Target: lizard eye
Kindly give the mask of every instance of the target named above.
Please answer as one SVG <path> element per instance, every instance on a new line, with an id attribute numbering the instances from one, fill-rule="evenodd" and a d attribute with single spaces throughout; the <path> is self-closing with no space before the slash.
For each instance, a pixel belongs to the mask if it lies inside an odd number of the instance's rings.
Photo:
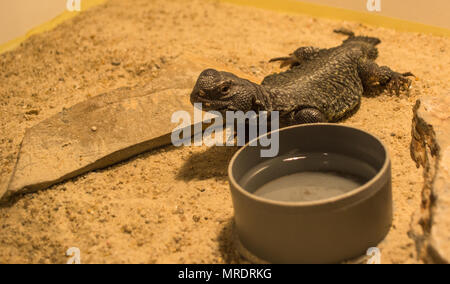
<path id="1" fill-rule="evenodd" d="M 230 89 L 230 88 L 227 84 L 226 86 L 222 86 L 221 88 L 221 92 L 224 94 L 227 94 Z"/>
<path id="2" fill-rule="evenodd" d="M 227 95 L 229 92 L 231 88 L 232 82 L 230 81 L 226 81 L 224 82 L 220 85 L 218 89 L 221 94 L 223 95 Z"/>

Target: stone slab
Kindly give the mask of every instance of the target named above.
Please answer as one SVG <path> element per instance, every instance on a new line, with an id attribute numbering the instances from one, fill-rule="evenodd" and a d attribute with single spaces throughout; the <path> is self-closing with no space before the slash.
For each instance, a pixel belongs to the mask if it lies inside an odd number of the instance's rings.
<path id="1" fill-rule="evenodd" d="M 183 110 L 188 111 L 192 117 L 194 110 L 189 100 L 190 93 L 200 72 L 207 68 L 214 68 L 236 73 L 249 79 L 256 79 L 247 76 L 236 70 L 215 64 L 203 59 L 192 55 L 185 55 L 178 58 L 162 71 L 159 77 L 151 81 L 147 86 L 138 88 L 122 88 L 97 96 L 73 106 L 27 130 L 21 146 L 17 162 L 7 189 L 4 193 L 0 192 L 0 197 L 4 202 L 11 196 L 21 193 L 32 192 L 43 189 L 93 170 L 104 168 L 145 152 L 171 143 L 171 133 L 177 125 L 171 123 L 172 114 L 176 111 Z"/>
<path id="2" fill-rule="evenodd" d="M 416 163 L 424 168 L 424 183 L 422 207 L 418 215 L 414 220 L 412 233 L 417 242 L 421 258 L 426 262 L 431 263 L 450 263 L 450 94 L 444 94 L 440 96 L 423 98 L 418 101 L 414 109 L 413 129 L 412 132 L 411 156 Z M 417 227 L 417 223 L 420 228 L 418 231 Z"/>

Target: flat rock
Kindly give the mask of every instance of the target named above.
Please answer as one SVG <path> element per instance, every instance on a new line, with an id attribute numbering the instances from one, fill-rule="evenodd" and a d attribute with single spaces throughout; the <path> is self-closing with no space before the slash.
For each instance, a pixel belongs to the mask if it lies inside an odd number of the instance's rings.
<path id="1" fill-rule="evenodd" d="M 414 115 L 412 135 L 411 154 L 413 159 L 418 165 L 424 167 L 424 177 L 425 181 L 424 186 L 422 207 L 413 224 L 412 234 L 416 240 L 423 260 L 429 263 L 450 263 L 450 94 L 444 94 L 440 96 L 423 98 L 418 101 L 414 109 Z M 420 229 L 416 229 L 419 223 Z"/>
<path id="2" fill-rule="evenodd" d="M 192 55 L 185 55 L 178 58 L 162 71 L 159 77 L 151 81 L 147 86 L 138 88 L 122 88 L 97 96 L 73 106 L 27 130 L 21 146 L 16 165 L 6 191 L 0 193 L 0 197 L 4 202 L 11 196 L 20 193 L 32 192 L 43 189 L 93 170 L 104 168 L 155 148 L 171 144 L 171 133 L 177 125 L 171 123 L 172 114 L 176 111 L 183 110 L 190 112 L 192 118 L 194 110 L 189 100 L 189 95 L 200 72 L 206 68 L 211 67 L 232 72 L 249 79 L 254 79 L 229 68 L 212 63 Z"/>

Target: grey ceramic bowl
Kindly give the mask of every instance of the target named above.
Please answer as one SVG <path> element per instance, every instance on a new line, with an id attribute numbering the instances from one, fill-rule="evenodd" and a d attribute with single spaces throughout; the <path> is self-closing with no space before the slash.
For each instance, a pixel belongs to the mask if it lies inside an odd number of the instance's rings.
<path id="1" fill-rule="evenodd" d="M 335 124 L 311 124 L 279 129 L 280 152 L 279 156 L 296 149 L 306 152 L 324 152 L 340 154 L 358 159 L 372 166 L 376 171 L 367 183 L 358 188 L 344 194 L 323 200 L 304 202 L 287 202 L 275 201 L 257 196 L 251 192 L 253 190 L 241 186 L 240 181 L 246 173 L 257 165 L 269 159 L 260 157 L 261 146 L 252 147 L 248 145 L 240 149 L 232 159 L 229 168 L 229 178 L 235 214 L 235 230 L 238 239 L 244 248 L 259 259 L 269 263 L 338 263 L 364 255 L 369 248 L 374 247 L 385 238 L 391 226 L 392 218 L 391 166 L 387 149 L 380 140 L 361 130 Z M 342 163 L 342 168 L 355 174 L 361 169 L 349 167 Z M 272 177 L 260 177 L 261 183 L 268 182 Z"/>

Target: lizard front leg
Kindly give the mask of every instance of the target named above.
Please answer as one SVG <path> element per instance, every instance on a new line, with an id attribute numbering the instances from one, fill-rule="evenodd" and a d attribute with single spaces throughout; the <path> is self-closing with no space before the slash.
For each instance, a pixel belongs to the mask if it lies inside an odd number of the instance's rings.
<path id="1" fill-rule="evenodd" d="M 371 94 L 386 89 L 390 92 L 399 95 L 401 91 L 408 91 L 411 85 L 411 80 L 406 77 L 414 76 L 411 72 L 401 73 L 396 72 L 392 70 L 386 66 L 378 66 L 374 61 L 366 60 L 360 60 L 358 67 L 359 74 L 363 84 L 365 91 Z"/>
<path id="2" fill-rule="evenodd" d="M 283 120 L 284 123 L 288 125 L 293 125 L 311 123 L 316 123 L 327 122 L 327 120 L 324 114 L 317 109 L 313 108 L 304 108 L 300 110 L 294 110 L 288 113 Z"/>
<path id="3" fill-rule="evenodd" d="M 287 57 L 280 57 L 271 59 L 269 62 L 274 62 L 281 61 L 280 68 L 287 67 L 285 66 L 290 66 L 290 68 L 300 65 L 302 61 L 308 60 L 315 57 L 319 52 L 320 50 L 319 48 L 311 47 L 301 47 Z"/>

